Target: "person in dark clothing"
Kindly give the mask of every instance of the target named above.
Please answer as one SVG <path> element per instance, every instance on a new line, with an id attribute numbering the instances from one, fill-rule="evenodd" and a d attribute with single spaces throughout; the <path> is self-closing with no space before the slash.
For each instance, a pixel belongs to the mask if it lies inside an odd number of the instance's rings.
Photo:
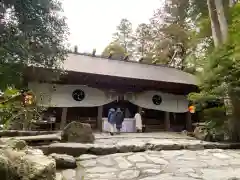
<path id="1" fill-rule="evenodd" d="M 117 108 L 116 112 L 115 113 L 116 127 L 118 135 L 119 134 L 122 127 L 122 124 L 124 120 L 124 115 L 120 108 Z"/>
<path id="2" fill-rule="evenodd" d="M 110 127 L 110 135 L 114 135 L 115 127 L 116 123 L 115 114 L 116 113 L 115 109 L 111 108 L 108 113 L 108 120 Z"/>

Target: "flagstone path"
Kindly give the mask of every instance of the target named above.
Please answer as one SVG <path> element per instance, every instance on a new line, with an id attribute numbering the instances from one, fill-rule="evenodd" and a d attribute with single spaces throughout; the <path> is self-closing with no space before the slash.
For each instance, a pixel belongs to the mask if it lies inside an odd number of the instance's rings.
<path id="1" fill-rule="evenodd" d="M 107 134 L 96 134 L 96 138 L 95 145 L 84 145 L 89 146 L 86 151 L 82 151 L 77 159 L 78 168 L 73 170 L 73 169 L 64 170 L 57 173 L 57 180 L 83 180 L 82 176 L 84 176 L 84 180 L 240 180 L 240 150 L 231 150 L 229 144 L 213 143 L 204 142 L 181 134 L 173 133 L 146 133 L 142 134 L 125 134 L 117 135 L 112 137 Z M 79 146 L 76 144 L 70 144 L 68 149 L 72 146 Z M 60 144 L 55 144 L 55 151 L 57 148 Z"/>
<path id="2" fill-rule="evenodd" d="M 209 150 L 199 150 L 195 151 L 187 150 L 161 151 L 150 151 L 135 153 L 120 153 L 102 156 L 90 155 L 81 155 L 78 159 L 78 169 L 74 170 L 67 170 L 57 173 L 58 180 L 64 177 L 67 180 L 82 180 L 80 176 L 83 175 L 82 171 L 84 170 L 84 180 L 240 180 L 240 150 L 235 150 L 207 149 Z"/>

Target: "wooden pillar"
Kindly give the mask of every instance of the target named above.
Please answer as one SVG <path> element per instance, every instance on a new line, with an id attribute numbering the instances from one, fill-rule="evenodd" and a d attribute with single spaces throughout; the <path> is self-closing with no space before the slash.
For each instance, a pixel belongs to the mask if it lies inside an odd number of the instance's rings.
<path id="1" fill-rule="evenodd" d="M 99 106 L 98 109 L 97 123 L 97 127 L 99 131 L 100 130 L 102 133 L 102 125 L 103 127 L 102 122 L 103 110 L 103 106 Z"/>
<path id="2" fill-rule="evenodd" d="M 165 112 L 164 124 L 165 130 L 165 131 L 169 131 L 171 126 L 170 119 L 170 112 Z"/>
<path id="3" fill-rule="evenodd" d="M 192 113 L 188 112 L 186 114 L 186 130 L 190 132 L 192 131 L 192 123 L 191 114 Z"/>
<path id="4" fill-rule="evenodd" d="M 69 108 L 65 107 L 63 108 L 62 109 L 61 121 L 60 126 L 60 130 L 63 130 L 66 125 L 67 119 L 67 109 Z"/>

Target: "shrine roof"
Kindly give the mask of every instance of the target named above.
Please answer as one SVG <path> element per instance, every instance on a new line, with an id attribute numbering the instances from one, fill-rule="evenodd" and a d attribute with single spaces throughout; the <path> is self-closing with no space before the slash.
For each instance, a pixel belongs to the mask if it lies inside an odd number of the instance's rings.
<path id="1" fill-rule="evenodd" d="M 197 78 L 193 75 L 177 69 L 162 65 L 153 65 L 144 63 L 140 63 L 136 61 L 132 61 L 116 60 L 105 58 L 99 57 L 95 57 L 90 55 L 69 53 L 66 59 L 63 64 L 63 69 L 67 71 L 78 72 L 92 74 L 104 75 L 108 76 L 119 77 L 134 79 L 138 79 L 156 81 L 185 84 L 188 85 L 197 85 Z"/>

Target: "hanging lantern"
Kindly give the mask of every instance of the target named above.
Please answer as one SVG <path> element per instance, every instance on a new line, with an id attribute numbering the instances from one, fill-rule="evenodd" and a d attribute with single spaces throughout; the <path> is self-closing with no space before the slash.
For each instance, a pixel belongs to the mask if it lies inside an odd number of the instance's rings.
<path id="1" fill-rule="evenodd" d="M 33 96 L 31 95 L 27 95 L 26 97 L 27 103 L 28 105 L 32 105 L 33 101 Z"/>
<path id="2" fill-rule="evenodd" d="M 25 93 L 24 96 L 24 105 L 32 105 L 34 100 L 34 99 L 33 95 L 29 93 Z"/>
<path id="3" fill-rule="evenodd" d="M 189 106 L 188 110 L 189 110 L 190 113 L 195 113 L 196 109 L 196 107 L 194 106 Z"/>

